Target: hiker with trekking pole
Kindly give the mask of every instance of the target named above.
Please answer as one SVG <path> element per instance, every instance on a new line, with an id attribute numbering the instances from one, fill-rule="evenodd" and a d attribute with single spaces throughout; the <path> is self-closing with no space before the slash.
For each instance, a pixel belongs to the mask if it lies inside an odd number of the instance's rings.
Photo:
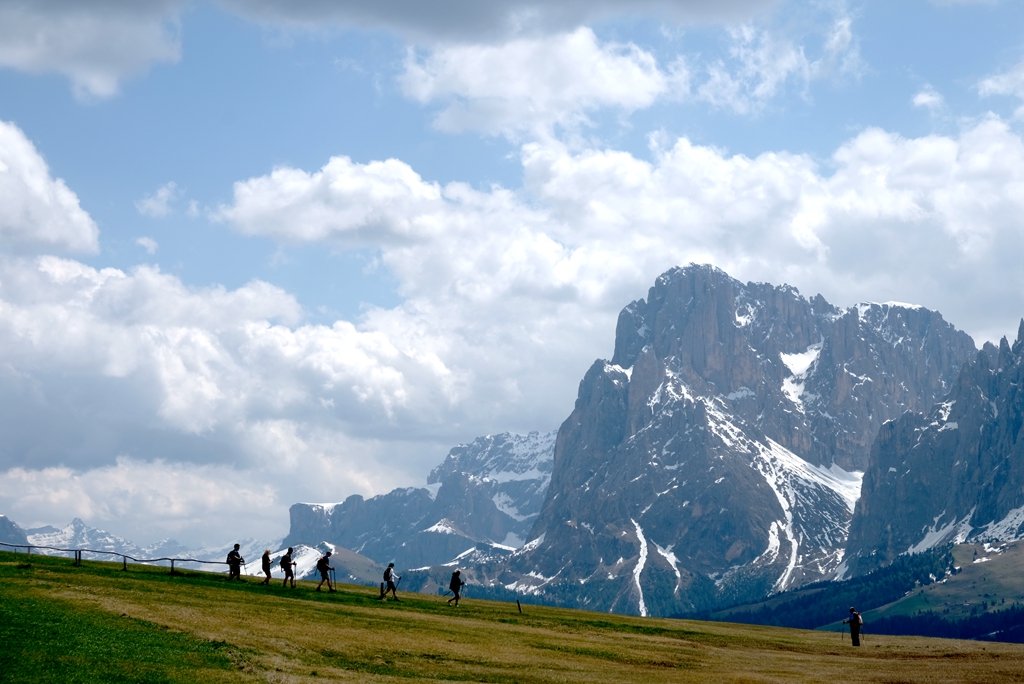
<path id="1" fill-rule="evenodd" d="M 244 562 L 239 550 L 240 546 L 237 542 L 231 551 L 228 552 L 226 561 L 229 567 L 229 574 L 228 581 L 238 578 L 241 582 L 241 566 Z"/>
<path id="2" fill-rule="evenodd" d="M 400 601 L 396 595 L 398 585 L 395 580 L 396 576 L 399 584 L 401 580 L 401 576 L 397 576 L 394 569 L 394 563 L 390 563 L 385 571 L 383 576 L 385 583 L 382 583 L 381 593 L 377 600 L 386 600 L 387 593 L 391 591 L 394 601 Z"/>
<path id="3" fill-rule="evenodd" d="M 454 606 L 458 608 L 462 586 L 467 583 L 461 579 L 461 570 L 455 570 L 452 575 L 449 586 L 449 590 L 453 593 L 453 597 L 448 600 L 447 604 L 451 607 L 453 599 L 455 603 Z"/>
<path id="4" fill-rule="evenodd" d="M 317 592 L 321 591 L 321 587 L 326 580 L 329 590 L 332 594 L 335 590 L 329 574 L 334 568 L 329 565 L 332 553 L 328 550 L 317 562 L 316 566 L 321 576 L 321 580 L 316 589 Z"/>
<path id="5" fill-rule="evenodd" d="M 863 623 L 863 619 L 858 611 L 856 611 L 854 607 L 849 607 L 850 619 L 843 619 L 843 625 L 849 625 L 850 629 L 851 639 L 852 646 L 859 647 L 860 645 L 860 633 Z"/>
<path id="6" fill-rule="evenodd" d="M 289 547 L 286 554 L 283 555 L 280 560 L 280 565 L 284 573 L 284 578 L 283 587 L 287 587 L 289 580 L 291 580 L 291 588 L 295 589 L 295 583 L 294 568 L 297 564 L 292 558 L 293 548 Z"/>

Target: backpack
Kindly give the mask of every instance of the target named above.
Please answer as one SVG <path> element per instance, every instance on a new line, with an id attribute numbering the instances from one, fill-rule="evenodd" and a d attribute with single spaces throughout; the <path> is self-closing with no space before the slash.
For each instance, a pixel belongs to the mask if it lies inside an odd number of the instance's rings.
<path id="1" fill-rule="evenodd" d="M 290 568 L 291 562 L 291 558 L 288 554 L 281 556 L 280 563 L 280 567 L 286 569 Z"/>
<path id="2" fill-rule="evenodd" d="M 460 575 L 453 574 L 451 578 L 449 586 L 450 590 L 455 591 L 460 590 L 462 583 Z"/>
<path id="3" fill-rule="evenodd" d="M 391 580 L 391 573 L 392 569 L 389 567 L 390 568 L 386 568 L 383 574 L 383 578 L 386 582 Z"/>
<path id="4" fill-rule="evenodd" d="M 321 557 L 317 562 L 316 568 L 321 571 L 328 569 L 328 562 L 325 557 Z"/>

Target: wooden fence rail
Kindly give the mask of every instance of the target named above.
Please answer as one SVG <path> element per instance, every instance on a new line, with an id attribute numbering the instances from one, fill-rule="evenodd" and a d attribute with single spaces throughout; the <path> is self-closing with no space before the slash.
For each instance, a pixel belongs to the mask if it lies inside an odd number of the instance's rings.
<path id="1" fill-rule="evenodd" d="M 121 557 L 123 561 L 123 570 L 128 570 L 127 560 L 142 564 L 149 564 L 161 562 L 171 562 L 171 573 L 175 572 L 174 564 L 183 562 L 203 564 L 228 565 L 226 561 L 214 561 L 186 558 L 178 558 L 166 557 L 143 559 L 134 557 L 125 553 L 84 548 L 76 549 L 27 544 L 15 544 L 0 542 L 0 546 L 12 548 L 16 551 L 22 548 L 27 549 L 27 554 L 31 556 L 32 549 L 42 549 L 74 554 L 74 565 L 81 566 L 83 552 L 94 554 Z"/>

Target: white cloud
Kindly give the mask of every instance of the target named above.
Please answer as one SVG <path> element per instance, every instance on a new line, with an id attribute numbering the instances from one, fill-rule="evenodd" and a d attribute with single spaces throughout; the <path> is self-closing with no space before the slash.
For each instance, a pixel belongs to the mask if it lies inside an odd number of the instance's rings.
<path id="1" fill-rule="evenodd" d="M 728 29 L 728 58 L 709 60 L 700 55 L 680 55 L 666 65 L 659 65 L 653 54 L 633 44 L 601 43 L 590 28 L 580 28 L 570 33 L 515 38 L 498 44 L 442 44 L 420 53 L 410 49 L 399 82 L 405 95 L 421 103 L 442 106 L 433 123 L 440 130 L 459 132 L 471 130 L 514 137 L 526 133 L 538 138 L 551 137 L 556 127 L 575 135 L 579 125 L 589 123 L 588 113 L 603 109 L 617 109 L 626 114 L 649 107 L 660 99 L 695 99 L 742 114 L 756 113 L 794 84 L 804 94 L 813 81 L 860 73 L 861 63 L 850 17 L 830 17 L 822 30 L 820 21 L 809 21 L 820 33 L 790 37 L 778 30 L 747 25 Z M 816 58 L 808 58 L 806 43 L 820 41 Z"/>
<path id="2" fill-rule="evenodd" d="M 178 0 L 161 0 L 142 2 L 127 0 L 102 0 L 81 2 L 74 0 L 38 0 L 34 2 L 7 2 L 0 4 L 0 65 L 31 73 L 60 73 L 69 77 L 78 96 L 106 97 L 116 93 L 122 78 L 145 71 L 152 62 L 174 62 L 180 58 L 177 12 L 185 3 Z"/>
<path id="3" fill-rule="evenodd" d="M 820 57 L 812 60 L 806 56 L 806 47 L 795 40 L 771 30 L 748 25 L 730 29 L 731 42 L 728 59 L 719 59 L 706 66 L 706 77 L 695 87 L 695 97 L 717 107 L 730 109 L 741 114 L 756 113 L 781 92 L 792 80 L 804 91 L 812 81 L 844 74 L 856 74 L 862 69 L 858 46 L 852 31 L 852 19 L 841 15 L 832 22 L 824 37 Z"/>
<path id="4" fill-rule="evenodd" d="M 23 525 L 65 523 L 78 516 L 95 525 L 114 523 L 119 533 L 142 543 L 173 537 L 199 543 L 222 543 L 235 536 L 264 538 L 280 533 L 280 520 L 274 520 L 284 502 L 278 500 L 273 487 L 245 472 L 222 466 L 199 466 L 187 463 L 171 463 L 160 460 L 149 462 L 121 457 L 113 464 L 85 471 L 77 471 L 64 467 L 52 467 L 35 470 L 18 467 L 0 473 L 0 500 L 11 501 L 8 515 Z M 218 520 L 220 536 L 211 538 L 210 520 Z"/>
<path id="5" fill-rule="evenodd" d="M 1024 60 L 1008 71 L 983 79 L 978 85 L 979 94 L 984 97 L 996 95 L 1012 96 L 1024 100 Z M 1024 105 L 1015 112 L 1016 118 L 1024 118 Z"/>
<path id="6" fill-rule="evenodd" d="M 77 252 L 94 252 L 98 250 L 98 228 L 86 212 L 81 209 L 78 198 L 61 179 L 53 179 L 45 161 L 21 130 L 13 124 L 0 121 L 0 245 L 9 249 L 53 249 Z"/>
<path id="7" fill-rule="evenodd" d="M 382 0 L 370 3 L 359 0 L 302 0 L 286 3 L 269 0 L 219 0 L 218 4 L 243 17 L 275 27 L 321 30 L 328 26 L 379 28 L 398 32 L 414 40 L 429 43 L 470 40 L 479 43 L 503 42 L 511 37 L 570 31 L 589 23 L 621 16 L 653 16 L 676 22 L 745 20 L 776 4 L 778 0 L 724 0 L 710 4 L 704 0 L 550 0 L 546 3 L 527 0 L 415 2 L 408 0 Z M 178 61 L 181 56 L 181 13 L 190 3 L 186 0 L 40 0 L 0 3 L 0 66 L 31 73 L 59 73 L 68 77 L 78 97 L 108 97 L 118 92 L 123 79 L 146 71 L 153 63 Z"/>
<path id="8" fill-rule="evenodd" d="M 135 243 L 143 248 L 147 253 L 151 255 L 155 254 L 158 248 L 158 243 L 153 238 L 147 237 L 136 238 Z"/>
<path id="9" fill-rule="evenodd" d="M 171 181 L 162 186 L 154 193 L 136 201 L 135 205 L 140 214 L 156 218 L 160 218 L 165 217 L 173 211 L 170 205 L 170 203 L 179 197 L 180 193 L 175 182 Z"/>
<path id="10" fill-rule="evenodd" d="M 912 100 L 913 105 L 917 107 L 923 107 L 933 112 L 938 111 L 943 109 L 945 105 L 944 98 L 939 93 L 929 86 L 915 94 Z"/>
<path id="11" fill-rule="evenodd" d="M 480 130 L 490 133 L 530 130 L 543 134 L 556 124 L 566 126 L 581 123 L 585 112 L 606 107 L 618 108 L 626 112 L 646 108 L 676 85 L 688 90 L 686 69 L 680 64 L 670 72 L 660 70 L 653 55 L 631 44 L 600 43 L 590 28 L 581 28 L 573 32 L 550 37 L 517 39 L 498 45 L 459 45 L 438 47 L 423 58 L 410 50 L 400 82 L 406 95 L 424 104 L 442 102 L 446 105 L 435 120 L 435 126 L 446 131 Z"/>
<path id="12" fill-rule="evenodd" d="M 613 150 L 570 151 L 555 142 L 533 143 L 522 148 L 526 185 L 521 196 L 498 187 L 483 193 L 455 183 L 443 187 L 423 180 L 399 161 L 361 165 L 338 157 L 314 174 L 287 168 L 236 185 L 234 203 L 218 214 L 245 233 L 270 236 L 281 241 L 330 240 L 342 245 L 377 245 L 383 262 L 397 277 L 408 303 L 392 312 L 373 311 L 364 325 L 422 326 L 431 315 L 451 329 L 464 317 L 476 328 L 488 321 L 513 337 L 526 313 L 509 317 L 511 308 L 521 307 L 539 322 L 560 308 L 586 320 L 607 320 L 624 301 L 625 292 L 641 293 L 653 274 L 679 262 L 710 261 L 742 275 L 778 282 L 784 279 L 842 302 L 850 296 L 919 298 L 974 332 L 1009 329 L 1024 304 L 995 319 L 985 319 L 966 294 L 974 289 L 1018 301 L 1020 266 L 1003 267 L 1007 246 L 1019 242 L 1020 183 L 1024 182 L 1024 148 L 1018 137 L 998 118 L 988 118 L 954 138 L 937 136 L 909 139 L 871 128 L 837 149 L 828 175 L 810 157 L 779 152 L 749 158 L 680 140 L 669 148 L 655 147 L 653 163 Z M 997 271 L 1015 274 L 1003 283 L 963 282 L 968 273 Z"/>

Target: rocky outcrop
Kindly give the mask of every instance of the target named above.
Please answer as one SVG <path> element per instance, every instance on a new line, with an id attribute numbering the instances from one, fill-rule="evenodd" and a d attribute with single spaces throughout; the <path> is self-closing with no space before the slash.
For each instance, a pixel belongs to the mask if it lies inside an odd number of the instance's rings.
<path id="1" fill-rule="evenodd" d="M 659 615 L 702 610 L 719 603 L 749 598 L 831 576 L 841 562 L 854 503 L 875 433 L 886 420 L 933 403 L 947 391 L 964 360 L 976 351 L 970 337 L 947 324 L 938 313 L 903 304 L 864 304 L 841 311 L 819 295 L 808 301 L 792 287 L 740 282 L 707 265 L 674 269 L 658 278 L 647 299 L 630 303 L 619 316 L 613 358 L 593 364 L 581 383 L 575 409 L 558 431 L 550 489 L 528 544 L 513 554 L 497 581 L 514 590 L 540 594 L 550 600 L 602 610 Z"/>
<path id="2" fill-rule="evenodd" d="M 401 567 L 423 567 L 448 562 L 460 554 L 481 544 L 504 546 L 510 551 L 522 545 L 538 515 L 550 480 L 555 434 L 534 432 L 524 436 L 507 433 L 477 438 L 472 443 L 453 447 L 445 461 L 430 473 L 427 487 L 402 489 L 368 499 L 353 495 L 340 504 L 296 504 L 291 507 L 291 528 L 283 544 L 330 542 L 350 549 L 381 562 L 393 561 Z"/>
<path id="3" fill-rule="evenodd" d="M 919 552 L 950 542 L 1015 540 L 1024 534 L 1024 388 L 1024 320 L 1012 347 L 1004 337 L 998 347 L 988 343 L 963 369 L 948 395 L 926 413 L 909 413 L 883 426 L 874 444 L 850 531 L 844 574 L 862 574 L 889 563 L 901 554 Z"/>

